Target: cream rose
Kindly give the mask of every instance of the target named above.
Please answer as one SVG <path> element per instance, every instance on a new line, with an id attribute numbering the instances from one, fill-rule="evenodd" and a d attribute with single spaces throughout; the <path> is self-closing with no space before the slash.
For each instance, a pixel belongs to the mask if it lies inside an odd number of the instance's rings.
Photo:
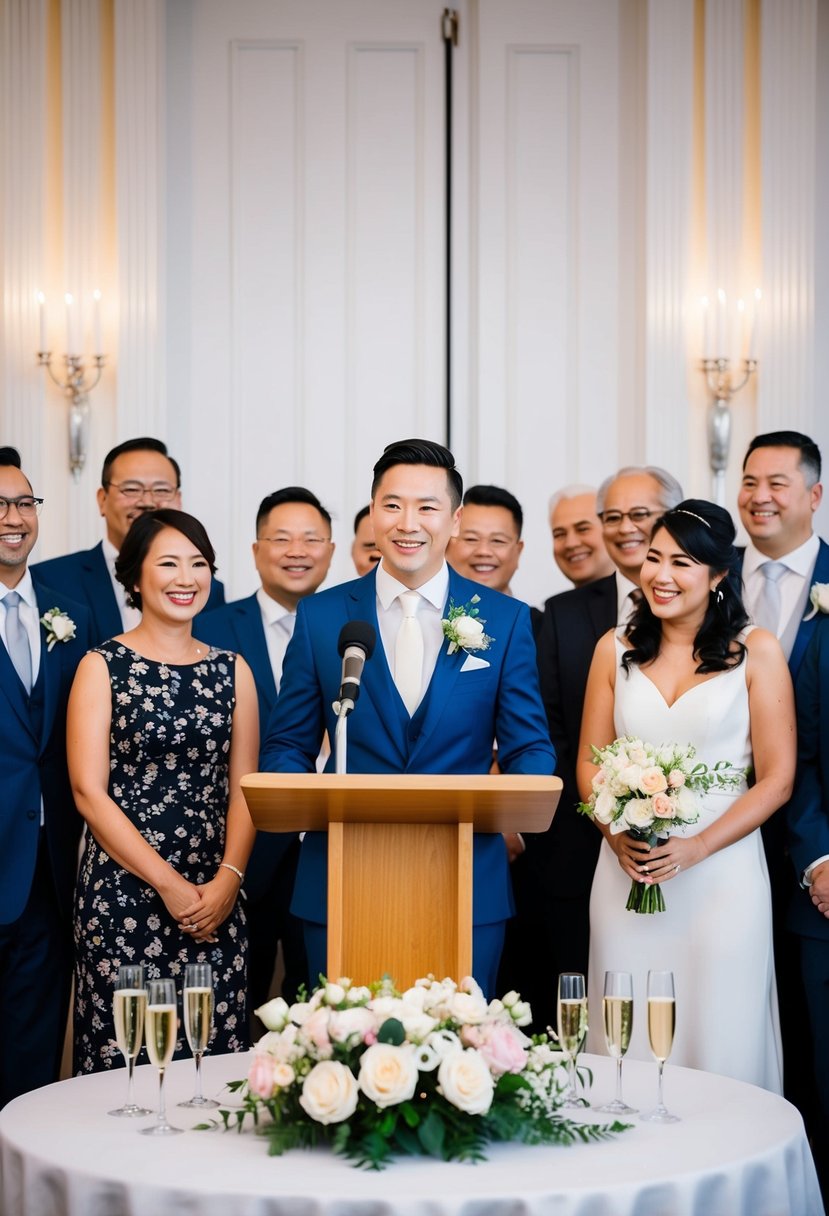
<path id="1" fill-rule="evenodd" d="M 362 1040 L 367 1033 L 375 1028 L 376 1019 L 370 1010 L 363 1007 L 353 1007 L 345 1010 L 332 1012 L 328 1024 L 328 1035 L 333 1042 L 343 1043 L 354 1037 Z"/>
<path id="2" fill-rule="evenodd" d="M 437 1080 L 441 1091 L 448 1102 L 468 1114 L 484 1114 L 490 1109 L 494 1091 L 494 1082 L 487 1063 L 479 1053 L 472 1048 L 458 1052 L 454 1052 L 444 1057 L 438 1068 Z"/>
<path id="3" fill-rule="evenodd" d="M 687 786 L 683 786 L 677 791 L 676 795 L 677 817 L 688 823 L 694 823 L 698 818 L 698 807 L 696 798 L 693 792 Z"/>
<path id="4" fill-rule="evenodd" d="M 407 1046 L 397 1046 L 378 1042 L 366 1049 L 361 1058 L 358 1084 L 363 1093 L 379 1107 L 396 1105 L 413 1097 L 417 1083 L 418 1075 L 417 1063 L 412 1049 Z"/>
<path id="5" fill-rule="evenodd" d="M 604 787 L 597 796 L 594 808 L 594 818 L 599 822 L 603 824 L 608 824 L 612 821 L 616 807 L 616 799 L 611 791 L 608 787 Z"/>
<path id="6" fill-rule="evenodd" d="M 639 829 L 649 828 L 653 822 L 654 816 L 651 799 L 632 799 L 626 804 L 623 817 L 628 826 Z"/>
<path id="7" fill-rule="evenodd" d="M 652 799 L 652 805 L 654 816 L 658 819 L 671 819 L 675 817 L 676 813 L 676 807 L 672 799 L 666 793 L 656 793 Z"/>
<path id="8" fill-rule="evenodd" d="M 284 1063 L 277 1063 L 274 1068 L 273 1075 L 273 1080 L 276 1087 L 283 1089 L 287 1088 L 294 1083 L 296 1076 L 294 1069 L 288 1064 Z"/>
<path id="9" fill-rule="evenodd" d="M 642 770 L 642 766 L 632 763 L 622 770 L 618 777 L 630 791 L 635 791 L 639 790 Z"/>
<path id="10" fill-rule="evenodd" d="M 640 778 L 639 786 L 640 790 L 646 794 L 651 795 L 663 792 L 667 787 L 667 780 L 661 768 L 657 766 L 650 766 L 643 769 Z"/>
<path id="11" fill-rule="evenodd" d="M 75 635 L 76 631 L 76 627 L 74 621 L 65 614 L 56 614 L 51 618 L 50 627 L 55 636 L 58 641 L 64 641 L 72 639 Z"/>
<path id="12" fill-rule="evenodd" d="M 352 1071 L 340 1062 L 328 1060 L 316 1064 L 304 1079 L 299 1102 L 311 1119 L 324 1124 L 338 1123 L 347 1120 L 355 1111 L 360 1091 Z"/>
<path id="13" fill-rule="evenodd" d="M 475 993 L 458 991 L 449 999 L 448 1006 L 450 1017 L 462 1023 L 469 1023 L 473 1024 L 482 1022 L 487 1014 L 487 1004 L 482 996 Z"/>
<path id="14" fill-rule="evenodd" d="M 481 648 L 483 644 L 484 626 L 477 618 L 464 615 L 453 619 L 452 624 L 459 644 L 463 649 L 470 650 Z"/>
<path id="15" fill-rule="evenodd" d="M 810 600 L 812 605 L 815 610 L 823 613 L 829 613 L 829 584 L 823 583 L 816 583 L 812 585 L 810 592 Z"/>
<path id="16" fill-rule="evenodd" d="M 290 1019 L 290 1008 L 282 997 L 277 997 L 256 1009 L 255 1013 L 260 1019 L 268 1031 L 281 1031 Z"/>
<path id="17" fill-rule="evenodd" d="M 668 779 L 668 786 L 673 789 L 678 789 L 684 786 L 686 782 L 686 774 L 679 769 L 673 769 L 669 772 Z"/>

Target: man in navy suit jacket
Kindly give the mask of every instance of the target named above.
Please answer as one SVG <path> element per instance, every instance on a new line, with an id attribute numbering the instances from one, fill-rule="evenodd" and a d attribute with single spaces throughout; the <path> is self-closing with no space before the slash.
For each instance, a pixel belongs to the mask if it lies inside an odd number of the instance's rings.
<path id="1" fill-rule="evenodd" d="M 66 706 L 75 669 L 89 645 L 89 620 L 84 608 L 51 588 L 26 566 L 38 534 L 37 511 L 42 500 L 35 499 L 15 449 L 0 448 L 0 702 L 2 713 L 0 836 L 0 1107 L 19 1094 L 57 1080 L 67 1015 L 72 965 L 71 910 L 82 821 L 73 804 L 66 764 Z M 51 634 L 40 618 L 54 608 L 64 614 Z"/>
<path id="2" fill-rule="evenodd" d="M 430 441 L 410 440 L 390 445 L 375 466 L 371 510 L 376 543 L 383 558 L 373 573 L 302 601 L 285 661 L 281 689 L 261 754 L 265 770 L 280 772 L 312 771 L 325 729 L 333 739 L 336 721 L 332 706 L 340 687 L 341 665 L 336 644 L 344 622 L 365 621 L 377 628 L 378 644 L 363 673 L 361 699 L 349 722 L 348 769 L 356 773 L 485 774 L 490 768 L 495 739 L 504 773 L 552 774 L 555 763 L 539 694 L 528 606 L 460 577 L 446 566 L 445 553 L 450 537 L 458 533 L 463 485 L 450 451 Z M 493 991 L 506 919 L 513 913 L 505 845 L 501 835 L 483 834 L 475 836 L 473 882 L 473 973 L 485 992 Z M 303 842 L 292 910 L 306 921 L 306 940 L 312 977 L 326 968 L 327 840 L 325 834 L 309 833 Z M 484 652 L 460 649 L 451 654 L 441 623 L 451 603 L 460 608 L 470 604 L 479 595 L 477 607 L 491 643 Z M 409 607 L 415 612 L 415 638 L 406 650 L 398 644 L 398 635 L 413 633 L 403 622 Z"/>
<path id="3" fill-rule="evenodd" d="M 114 577 L 114 564 L 127 532 L 135 516 L 158 507 L 181 508 L 179 464 L 168 455 L 165 443 L 150 436 L 124 441 L 105 456 L 97 499 L 100 513 L 106 522 L 106 538 L 92 548 L 38 563 L 35 569 L 48 584 L 85 605 L 90 615 L 93 646 L 136 626 L 141 612 L 127 605 L 124 590 Z M 213 578 L 207 611 L 224 603 L 223 585 Z"/>
<path id="4" fill-rule="evenodd" d="M 335 547 L 331 539 L 331 515 L 312 492 L 302 487 L 286 487 L 265 497 L 257 513 L 253 557 L 262 585 L 254 595 L 204 614 L 194 624 L 194 635 L 207 642 L 233 650 L 244 657 L 253 671 L 259 702 L 260 732 L 266 727 L 277 696 L 285 651 L 293 631 L 298 601 L 314 593 L 327 576 Z M 244 878 L 249 944 L 249 1008 L 255 1009 L 267 1001 L 280 940 L 282 944 L 285 968 L 282 995 L 293 1002 L 300 984 L 307 982 L 307 967 L 301 927 L 290 911 L 299 853 L 299 834 L 258 832 Z"/>

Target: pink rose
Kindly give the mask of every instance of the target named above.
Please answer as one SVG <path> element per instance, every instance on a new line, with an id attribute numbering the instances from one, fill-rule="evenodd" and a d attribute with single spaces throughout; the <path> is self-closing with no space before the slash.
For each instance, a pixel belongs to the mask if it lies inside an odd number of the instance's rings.
<path id="1" fill-rule="evenodd" d="M 270 1056 L 257 1054 L 250 1069 L 247 1080 L 248 1087 L 257 1097 L 267 1100 L 273 1096 L 275 1088 L 275 1071 L 276 1063 Z"/>
<path id="2" fill-rule="evenodd" d="M 302 1027 L 303 1037 L 321 1051 L 330 1051 L 331 1045 L 328 1028 L 330 1011 L 328 1007 L 319 1007 L 307 1019 Z"/>
<path id="3" fill-rule="evenodd" d="M 479 1050 L 493 1075 L 497 1077 L 508 1072 L 516 1073 L 521 1072 L 527 1062 L 527 1051 L 524 1045 L 524 1037 L 511 1025 L 494 1025 L 489 1029 Z"/>
<path id="4" fill-rule="evenodd" d="M 483 1036 L 479 1027 L 470 1025 L 466 1025 L 461 1028 L 460 1033 L 461 1042 L 466 1046 L 476 1048 L 480 1047 L 483 1041 Z"/>
<path id="5" fill-rule="evenodd" d="M 679 788 L 685 785 L 686 777 L 682 771 L 678 769 L 670 770 L 668 777 L 668 784 L 670 788 Z"/>
<path id="6" fill-rule="evenodd" d="M 664 791 L 667 787 L 667 781 L 661 768 L 657 766 L 652 766 L 643 768 L 640 776 L 639 787 L 645 794 L 652 795 Z"/>
<path id="7" fill-rule="evenodd" d="M 657 819 L 670 819 L 674 817 L 676 813 L 676 809 L 674 803 L 668 795 L 664 793 L 656 793 L 651 800 L 654 814 Z"/>

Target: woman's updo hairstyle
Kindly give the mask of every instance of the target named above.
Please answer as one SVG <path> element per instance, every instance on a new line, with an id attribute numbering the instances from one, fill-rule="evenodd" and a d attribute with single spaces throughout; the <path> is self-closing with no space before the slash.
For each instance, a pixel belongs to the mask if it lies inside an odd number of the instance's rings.
<path id="1" fill-rule="evenodd" d="M 723 508 L 706 500 L 686 499 L 656 520 L 652 535 L 664 528 L 685 553 L 715 574 L 723 572 L 724 576 L 710 595 L 704 618 L 695 638 L 693 655 L 700 661 L 695 671 L 700 674 L 723 671 L 738 666 L 744 660 L 745 648 L 737 637 L 749 620 L 742 602 L 738 552 L 734 544 L 736 533 L 730 514 Z M 623 656 L 623 665 L 627 671 L 631 663 L 644 664 L 655 658 L 659 650 L 662 631 L 661 622 L 654 614 L 643 596 L 632 616 L 628 630 L 631 647 Z"/>
<path id="2" fill-rule="evenodd" d="M 162 530 L 169 528 L 179 532 L 191 542 L 208 564 L 212 575 L 216 572 L 215 553 L 204 527 L 198 519 L 187 513 L 171 508 L 161 508 L 140 514 L 130 527 L 115 563 L 115 575 L 124 588 L 128 604 L 140 610 L 142 606 L 140 593 L 137 589 L 144 561 L 154 539 Z"/>

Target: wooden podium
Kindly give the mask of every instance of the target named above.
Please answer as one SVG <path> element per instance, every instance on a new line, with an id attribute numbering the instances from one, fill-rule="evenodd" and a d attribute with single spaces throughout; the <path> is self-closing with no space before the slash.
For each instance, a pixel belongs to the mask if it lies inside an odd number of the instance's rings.
<path id="1" fill-rule="evenodd" d="M 328 977 L 348 976 L 356 983 L 367 983 L 389 973 L 401 989 L 427 973 L 461 979 L 472 970 L 472 832 L 543 832 L 551 822 L 561 790 L 560 778 L 535 776 L 269 774 L 262 773 L 245 776 L 241 783 L 256 828 L 274 832 L 328 831 Z"/>

